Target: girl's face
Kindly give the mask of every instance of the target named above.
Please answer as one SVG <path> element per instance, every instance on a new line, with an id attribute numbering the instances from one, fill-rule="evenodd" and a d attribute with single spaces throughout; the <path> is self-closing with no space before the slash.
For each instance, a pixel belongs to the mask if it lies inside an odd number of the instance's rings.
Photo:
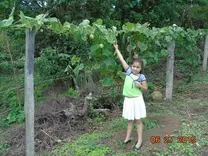
<path id="1" fill-rule="evenodd" d="M 142 69 L 141 66 L 142 65 L 138 62 L 133 62 L 132 66 L 132 70 L 133 74 L 139 74 Z"/>

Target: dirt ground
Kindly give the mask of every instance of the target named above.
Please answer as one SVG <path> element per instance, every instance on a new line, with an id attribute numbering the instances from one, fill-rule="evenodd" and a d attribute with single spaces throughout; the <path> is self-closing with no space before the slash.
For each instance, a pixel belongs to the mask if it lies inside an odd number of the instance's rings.
<path id="1" fill-rule="evenodd" d="M 75 99 L 70 97 L 65 96 L 59 97 L 54 96 L 37 107 L 35 113 L 35 134 L 34 132 L 35 140 L 35 151 L 38 152 L 43 150 L 47 150 L 49 151 L 53 149 L 58 143 L 66 140 L 64 139 L 72 140 L 81 134 L 87 131 L 90 124 L 84 116 L 78 115 L 75 112 L 82 109 L 84 102 L 84 97 L 79 99 Z M 13 128 L 8 130 L 8 131 L 5 135 L 8 143 L 10 144 L 11 148 L 10 152 L 6 153 L 5 152 L 5 156 L 25 156 L 25 129 L 24 125 L 20 125 Z"/>
<path id="2" fill-rule="evenodd" d="M 152 129 L 148 131 L 144 131 L 143 134 L 143 145 L 141 149 L 141 154 L 143 154 L 147 151 L 160 151 L 165 149 L 167 145 L 165 142 L 164 137 L 167 136 L 173 136 L 173 132 L 178 129 L 180 128 L 180 120 L 177 116 L 173 116 L 165 115 L 164 116 L 160 116 L 152 117 L 150 118 L 156 119 L 158 120 L 158 124 L 161 125 L 165 126 L 164 127 L 158 128 L 157 127 Z M 119 147 L 114 145 L 114 141 L 113 143 L 112 140 L 116 140 L 122 142 L 124 139 L 126 134 L 126 130 L 122 130 L 114 135 L 111 140 L 109 140 L 108 144 L 116 151 L 120 154 L 121 150 L 125 150 L 127 152 L 131 152 L 133 147 L 137 141 L 137 133 L 134 131 L 133 130 L 132 136 L 132 140 L 124 149 L 120 148 Z M 157 138 L 161 140 L 159 141 L 154 139 L 156 139 Z"/>

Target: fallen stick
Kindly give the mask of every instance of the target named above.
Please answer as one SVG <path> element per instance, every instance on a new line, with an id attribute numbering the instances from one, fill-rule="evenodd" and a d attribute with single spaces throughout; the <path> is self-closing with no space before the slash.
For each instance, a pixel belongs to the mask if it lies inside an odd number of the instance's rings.
<path id="1" fill-rule="evenodd" d="M 110 109 L 94 109 L 93 112 L 98 113 L 106 113 L 110 111 Z"/>
<path id="2" fill-rule="evenodd" d="M 51 136 L 43 130 L 40 130 L 49 137 L 57 142 L 61 142 L 61 140 L 60 139 L 56 139 Z"/>

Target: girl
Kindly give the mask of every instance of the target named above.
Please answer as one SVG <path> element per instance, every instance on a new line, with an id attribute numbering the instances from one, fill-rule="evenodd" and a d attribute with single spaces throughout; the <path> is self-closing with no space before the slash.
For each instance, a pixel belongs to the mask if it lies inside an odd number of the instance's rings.
<path id="1" fill-rule="evenodd" d="M 130 138 L 134 122 L 135 121 L 136 121 L 137 127 L 138 140 L 134 147 L 132 148 L 135 150 L 139 150 L 142 146 L 142 137 L 143 127 L 141 119 L 146 117 L 146 109 L 141 90 L 142 91 L 146 91 L 147 89 L 147 84 L 145 76 L 141 73 L 141 72 L 143 68 L 143 62 L 140 58 L 135 58 L 133 59 L 131 67 L 127 64 L 119 50 L 116 42 L 114 45 L 115 50 L 124 69 L 126 74 L 126 76 L 123 89 L 123 95 L 125 96 L 124 100 L 123 111 L 122 116 L 126 119 L 128 120 L 128 126 L 127 130 L 126 137 L 123 143 L 126 144 L 130 142 Z"/>

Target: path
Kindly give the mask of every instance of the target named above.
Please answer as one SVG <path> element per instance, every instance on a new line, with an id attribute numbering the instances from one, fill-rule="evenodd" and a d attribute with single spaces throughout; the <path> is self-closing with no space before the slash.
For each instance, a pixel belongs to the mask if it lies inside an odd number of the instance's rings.
<path id="1" fill-rule="evenodd" d="M 164 137 L 167 135 L 172 136 L 174 131 L 180 128 L 180 119 L 176 116 L 165 115 L 161 116 L 157 116 L 153 118 L 156 119 L 157 119 L 159 123 L 157 124 L 162 125 L 165 127 L 158 128 L 156 127 L 148 131 L 144 131 L 143 136 L 143 146 L 141 150 L 141 154 L 145 153 L 147 151 L 160 151 L 166 148 L 167 144 L 164 143 Z M 137 140 L 137 133 L 135 132 L 132 133 L 132 138 L 133 140 L 124 148 L 123 149 L 117 146 L 114 150 L 120 153 L 122 151 L 120 150 L 125 150 L 127 152 L 131 152 L 133 147 Z M 124 130 L 117 133 L 115 134 L 111 140 L 118 140 L 122 142 L 125 137 L 126 133 L 126 130 Z M 159 139 L 160 137 L 160 143 L 155 143 L 153 144 L 151 140 L 151 137 L 156 137 L 157 135 Z M 109 142 L 110 146 L 112 147 L 116 146 L 114 144 L 114 142 Z"/>

